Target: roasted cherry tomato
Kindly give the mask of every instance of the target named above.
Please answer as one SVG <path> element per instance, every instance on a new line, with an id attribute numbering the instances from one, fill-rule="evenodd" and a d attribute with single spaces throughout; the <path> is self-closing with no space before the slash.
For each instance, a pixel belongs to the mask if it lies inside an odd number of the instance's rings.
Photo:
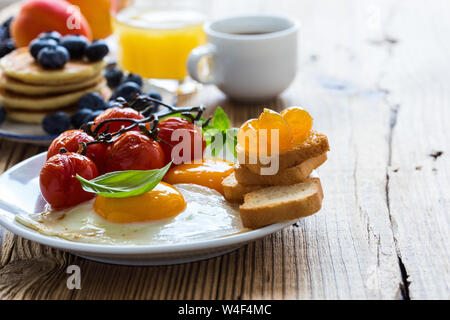
<path id="1" fill-rule="evenodd" d="M 167 164 L 173 159 L 174 164 L 190 163 L 197 158 L 200 159 L 203 157 L 203 152 L 206 146 L 206 142 L 204 141 L 201 129 L 189 121 L 182 118 L 172 117 L 163 121 L 158 125 L 159 131 L 158 138 L 164 141 L 160 143 L 161 147 L 163 148 Z M 172 134 L 178 129 L 187 131 L 190 136 L 190 140 L 191 154 L 189 160 L 184 159 L 184 153 L 182 149 L 172 158 L 172 150 L 177 144 L 182 143 L 183 137 L 182 135 L 178 136 Z M 196 155 L 195 149 L 197 145 L 198 150 Z"/>
<path id="2" fill-rule="evenodd" d="M 55 155 L 48 160 L 41 170 L 40 177 L 40 190 L 45 200 L 55 209 L 61 209 L 77 205 L 94 197 L 94 193 L 89 193 L 83 190 L 79 181 L 76 177 L 77 174 L 84 178 L 89 180 L 98 176 L 98 171 L 94 162 L 87 157 L 76 153 L 65 153 Z"/>
<path id="3" fill-rule="evenodd" d="M 70 130 L 64 132 L 55 139 L 50 146 L 48 150 L 47 156 L 47 160 L 56 154 L 60 153 L 61 147 L 65 149 L 69 152 L 77 152 L 79 148 L 79 144 L 82 142 L 88 143 L 94 141 L 94 138 L 89 135 L 81 130 Z M 107 146 L 103 144 L 94 144 L 88 146 L 86 156 L 92 160 L 96 165 L 100 173 L 104 172 L 104 168 L 106 157 Z"/>
<path id="4" fill-rule="evenodd" d="M 133 119 L 144 119 L 144 116 L 137 111 L 131 108 L 112 107 L 106 110 L 94 119 L 95 124 L 91 130 L 95 130 L 96 126 L 101 122 L 108 119 L 120 118 Z M 109 132 L 112 133 L 119 131 L 123 127 L 127 127 L 131 125 L 131 122 L 123 121 L 118 121 L 114 122 L 109 122 Z M 99 132 L 101 133 L 105 131 L 108 125 L 106 124 L 102 126 Z M 132 130 L 136 131 L 140 131 L 138 127 L 137 127 Z"/>
<path id="5" fill-rule="evenodd" d="M 130 170 L 144 170 L 159 169 L 163 167 L 165 163 L 164 157 L 164 153 L 159 143 L 151 139 L 142 133 L 134 131 L 130 131 L 121 135 L 113 144 L 109 146 L 107 154 L 106 167 L 107 172 Z"/>

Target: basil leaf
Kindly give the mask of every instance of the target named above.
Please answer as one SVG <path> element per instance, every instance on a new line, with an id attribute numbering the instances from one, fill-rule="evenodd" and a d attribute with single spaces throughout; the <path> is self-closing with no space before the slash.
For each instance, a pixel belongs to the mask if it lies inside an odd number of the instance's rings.
<path id="1" fill-rule="evenodd" d="M 212 126 L 216 129 L 221 130 L 219 131 L 224 131 L 230 128 L 230 124 L 229 119 L 227 115 L 221 107 L 219 105 L 216 110 L 214 116 L 212 120 Z"/>
<path id="2" fill-rule="evenodd" d="M 212 145 L 216 147 L 214 148 L 212 148 L 212 155 L 216 158 L 223 149 L 225 142 L 225 133 L 221 132 L 223 131 L 216 130 L 216 136 L 215 134 L 213 138 Z M 217 139 L 221 139 L 219 141 L 223 142 L 221 143 L 215 143 L 216 138 Z"/>
<path id="3" fill-rule="evenodd" d="M 203 131 L 203 137 L 206 143 L 206 146 L 208 146 L 213 142 L 214 138 L 214 136 L 218 133 L 220 133 L 221 132 L 213 128 L 208 128 Z"/>
<path id="4" fill-rule="evenodd" d="M 76 177 L 81 183 L 83 190 L 105 197 L 116 198 L 123 198 L 141 195 L 153 189 L 163 178 L 171 166 L 172 162 L 160 169 L 150 170 L 145 171 L 141 170 L 134 170 L 111 172 L 98 177 L 91 180 L 87 180 L 78 175 Z"/>
<path id="5" fill-rule="evenodd" d="M 226 143 L 227 150 L 234 155 L 234 158 L 237 158 L 236 146 L 237 144 L 237 136 L 239 129 L 237 128 L 231 128 L 226 131 L 225 143 Z"/>

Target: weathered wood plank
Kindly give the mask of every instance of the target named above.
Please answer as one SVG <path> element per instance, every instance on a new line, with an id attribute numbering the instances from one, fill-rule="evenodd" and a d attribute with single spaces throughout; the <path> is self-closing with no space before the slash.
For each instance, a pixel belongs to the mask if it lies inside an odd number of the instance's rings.
<path id="1" fill-rule="evenodd" d="M 448 124 L 450 120 L 450 72 L 448 36 L 450 29 L 450 20 L 438 18 L 450 12 L 448 1 L 433 1 L 433 5 L 425 1 L 417 1 L 416 4 L 428 10 L 417 10 L 405 4 L 401 6 L 402 15 L 394 18 L 391 29 L 393 37 L 399 37 L 400 41 L 386 67 L 387 71 L 381 82 L 381 86 L 389 90 L 388 102 L 391 108 L 392 122 L 390 145 L 391 150 L 388 189 L 390 213 L 398 252 L 401 260 L 404 275 L 409 283 L 408 294 L 411 299 L 450 299 L 450 254 L 448 246 L 450 242 L 450 133 Z M 444 152 L 440 157 L 438 151 Z"/>
<path id="2" fill-rule="evenodd" d="M 114 266 L 93 262 L 16 237 L 0 228 L 0 298 L 5 299 L 261 299 L 357 299 L 372 298 L 379 299 L 448 297 L 449 289 L 448 217 L 449 207 L 448 135 L 445 120 L 449 119 L 447 46 L 444 38 L 449 28 L 439 13 L 445 11 L 445 1 L 435 8 L 421 1 L 408 2 L 409 9 L 402 3 L 391 1 L 380 3 L 353 0 L 343 1 L 324 0 L 313 2 L 274 1 L 221 1 L 215 11 L 224 14 L 253 10 L 287 13 L 302 20 L 301 67 L 297 80 L 282 97 L 268 104 L 249 106 L 231 102 L 214 87 L 205 87 L 200 93 L 180 103 L 207 104 L 210 113 L 218 104 L 225 108 L 235 126 L 259 114 L 266 105 L 278 110 L 292 104 L 304 105 L 313 114 L 317 128 L 329 136 L 332 150 L 327 163 L 319 170 L 325 193 L 323 209 L 320 213 L 278 233 L 250 244 L 230 254 L 205 261 L 175 266 L 147 267 Z M 41 150 L 33 147 L 0 140 L 0 172 Z M 82 290 L 69 291 L 66 287 L 66 267 L 72 264 L 79 265 L 82 271 Z M 400 290 L 404 284 L 401 266 L 405 268 L 411 284 L 402 296 Z M 435 160 L 427 155 L 434 150 L 443 150 L 444 154 Z"/>
<path id="3" fill-rule="evenodd" d="M 356 183 L 347 183 L 340 189 L 341 182 L 353 177 L 355 162 L 347 160 L 356 156 L 356 145 L 347 145 L 348 139 L 356 140 L 366 128 L 362 125 L 358 131 L 350 130 L 358 123 L 360 114 L 365 114 L 368 120 L 374 115 L 368 112 L 374 105 L 360 102 L 364 97 L 352 96 L 352 110 L 348 107 L 349 95 L 337 93 L 317 81 L 317 77 L 344 79 L 348 76 L 348 66 L 353 72 L 358 66 L 347 63 L 333 69 L 334 74 L 306 72 L 302 82 L 298 81 L 285 97 L 273 102 L 270 106 L 279 110 L 287 105 L 311 99 L 311 110 L 324 131 L 330 135 L 333 150 L 346 150 L 332 157 L 323 176 L 328 199 L 324 204 L 324 209 L 318 216 L 306 219 L 294 227 L 257 242 L 237 252 L 214 259 L 214 269 L 209 269 L 204 273 L 198 272 L 202 262 L 181 266 L 142 268 L 115 267 L 85 261 L 77 258 L 72 260 L 82 267 L 84 290 L 73 292 L 72 298 L 92 298 L 107 297 L 116 298 L 137 297 L 136 287 L 142 286 L 142 281 L 137 281 L 141 272 L 150 280 L 150 292 L 140 294 L 146 298 L 161 299 L 174 297 L 170 290 L 175 284 L 174 280 L 181 271 L 185 279 L 184 292 L 178 298 L 266 298 L 332 298 L 395 297 L 398 281 L 390 282 L 392 288 L 386 291 L 378 290 L 385 279 L 379 279 L 374 285 L 376 292 L 371 288 L 366 288 L 371 264 L 377 261 L 378 249 L 369 247 L 375 236 L 368 234 L 366 215 L 359 210 L 355 196 L 358 192 Z M 237 105 L 227 100 L 213 88 L 206 89 L 194 98 L 211 107 L 221 104 L 229 112 L 234 123 L 238 124 L 260 113 L 265 105 L 251 106 Z M 315 49 L 325 52 L 314 68 L 318 67 L 321 72 L 340 59 L 348 59 L 345 50 L 336 57 L 332 46 L 346 45 L 338 42 L 352 39 L 352 35 L 345 35 L 347 28 L 341 28 L 335 31 L 346 37 L 337 41 L 328 34 L 329 43 L 317 43 Z M 310 8 L 312 17 L 325 8 L 331 11 L 340 10 L 341 25 L 346 27 L 345 20 L 350 13 L 351 7 L 332 7 L 331 3 L 323 3 L 324 7 Z M 52 291 L 50 297 L 70 296 L 64 286 L 64 269 L 51 285 Z M 42 291 L 35 291 L 42 283 L 35 283 L 7 295 L 15 297 L 24 297 L 28 294 L 37 297 L 42 295 Z M 311 33 L 318 40 L 322 29 L 312 24 L 306 32 Z M 20 257 L 25 250 L 27 241 L 20 241 L 15 249 Z M 381 131 L 387 130 L 382 121 L 375 121 L 374 128 Z M 395 267 L 387 270 L 388 274 L 399 275 L 399 269 Z M 359 163 L 365 163 L 372 170 L 370 158 L 366 156 Z M 387 251 L 388 262 L 396 261 L 392 251 Z M 351 202 L 342 201 L 342 196 L 351 196 Z M 204 283 L 203 292 L 196 287 L 198 283 Z M 301 246 L 295 246 L 295 240 L 301 239 Z M 355 179 L 366 174 L 368 170 L 356 175 Z M 335 175 L 335 179 L 329 182 L 326 177 Z M 302 278 L 299 274 L 301 269 L 307 276 Z M 36 269 L 27 274 L 35 276 Z M 206 280 L 211 278 L 217 279 L 214 283 Z M 383 144 L 384 140 L 378 139 L 377 144 Z M 389 242 L 389 238 L 382 237 L 383 241 Z M 386 218 L 386 208 L 381 208 Z M 382 176 L 379 184 L 385 184 Z M 303 96 L 297 96 L 297 92 L 301 92 Z M 322 99 L 317 99 L 317 94 L 321 95 Z M 381 154 L 379 158 L 385 158 L 385 154 Z M 59 267 L 53 266 L 52 271 Z M 342 130 L 341 123 L 346 130 Z"/>

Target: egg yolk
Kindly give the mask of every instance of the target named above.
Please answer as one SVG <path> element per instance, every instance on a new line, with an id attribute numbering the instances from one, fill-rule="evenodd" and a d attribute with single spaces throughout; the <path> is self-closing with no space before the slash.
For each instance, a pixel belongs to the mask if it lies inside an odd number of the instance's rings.
<path id="1" fill-rule="evenodd" d="M 186 207 L 186 203 L 181 193 L 171 185 L 161 182 L 152 190 L 141 195 L 127 198 L 111 198 L 100 196 L 97 197 L 94 203 L 94 208 L 95 212 L 105 219 L 112 222 L 119 223 L 127 223 L 142 222 L 165 219 L 175 216 L 183 211 Z"/>
<path id="2" fill-rule="evenodd" d="M 247 152 L 260 152 L 260 146 L 266 145 L 266 151 L 269 156 L 271 154 L 272 144 L 277 143 L 279 152 L 288 150 L 304 141 L 311 132 L 313 119 L 308 112 L 301 108 L 293 106 L 285 110 L 280 114 L 274 111 L 267 109 L 260 115 L 258 119 L 253 119 L 249 120 L 242 125 L 238 132 L 238 144 L 243 147 Z M 278 137 L 272 137 L 272 129 L 278 130 Z M 266 129 L 263 131 L 260 129 Z"/>
<path id="3" fill-rule="evenodd" d="M 225 160 L 217 159 L 206 159 L 200 164 L 182 164 L 174 167 L 168 172 L 164 178 L 164 181 L 171 184 L 186 183 L 191 183 L 211 188 L 223 194 L 222 182 L 224 178 L 231 174 L 233 170 L 234 163 Z"/>

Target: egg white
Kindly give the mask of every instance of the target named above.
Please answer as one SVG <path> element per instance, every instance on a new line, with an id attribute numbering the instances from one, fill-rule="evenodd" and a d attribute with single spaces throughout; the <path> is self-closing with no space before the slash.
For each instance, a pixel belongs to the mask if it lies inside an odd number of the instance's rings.
<path id="1" fill-rule="evenodd" d="M 96 214 L 93 208 L 93 200 L 78 205 L 66 211 L 47 211 L 33 214 L 16 216 L 16 220 L 20 223 L 46 235 L 55 236 L 72 241 L 110 245 L 146 245 L 179 244 L 189 242 L 200 241 L 223 237 L 242 232 L 246 230 L 242 225 L 239 215 L 238 205 L 228 203 L 219 192 L 209 188 L 192 184 L 177 184 L 175 186 L 183 196 L 187 205 L 184 211 L 172 218 L 144 223 L 119 224 L 108 221 Z M 151 210 L 158 210 L 158 208 L 147 208 Z"/>

